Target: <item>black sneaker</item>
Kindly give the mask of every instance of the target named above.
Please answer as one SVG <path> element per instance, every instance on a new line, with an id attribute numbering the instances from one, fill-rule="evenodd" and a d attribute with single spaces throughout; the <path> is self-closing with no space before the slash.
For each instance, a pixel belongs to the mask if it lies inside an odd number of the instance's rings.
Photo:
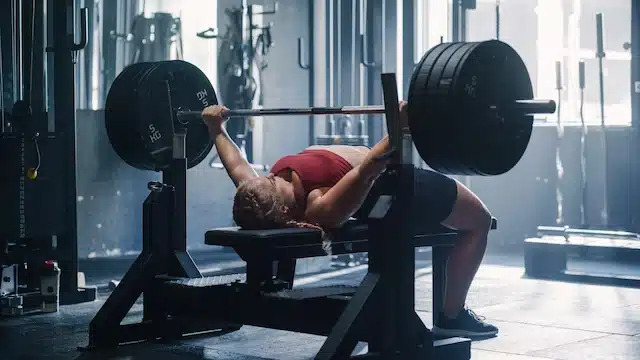
<path id="1" fill-rule="evenodd" d="M 477 316 L 471 309 L 463 309 L 455 319 L 448 318 L 442 314 L 439 316 L 437 325 L 433 329 L 434 334 L 438 336 L 449 337 L 456 337 L 456 336 L 469 338 L 474 337 L 487 337 L 496 335 L 499 331 L 497 327 L 484 322 L 484 317 Z"/>

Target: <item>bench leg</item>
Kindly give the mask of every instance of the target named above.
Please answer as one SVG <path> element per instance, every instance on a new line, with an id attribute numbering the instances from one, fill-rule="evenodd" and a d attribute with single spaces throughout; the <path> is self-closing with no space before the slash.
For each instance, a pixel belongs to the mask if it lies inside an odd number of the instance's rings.
<path id="1" fill-rule="evenodd" d="M 433 284 L 433 319 L 434 327 L 437 323 L 438 317 L 443 309 L 446 292 L 446 272 L 450 251 L 450 247 L 446 246 L 436 246 L 432 248 L 432 262 L 433 270 L 432 274 Z"/>
<path id="2" fill-rule="evenodd" d="M 334 326 L 326 340 L 317 354 L 314 360 L 348 359 L 358 343 L 363 321 L 368 321 L 365 308 L 371 300 L 379 280 L 379 275 L 372 273 L 368 273 L 363 280 L 357 291 Z"/>
<path id="3" fill-rule="evenodd" d="M 289 260 L 281 260 L 277 261 L 276 278 L 286 282 L 289 284 L 289 288 L 290 290 L 293 286 L 295 275 L 297 259 L 291 259 Z"/>

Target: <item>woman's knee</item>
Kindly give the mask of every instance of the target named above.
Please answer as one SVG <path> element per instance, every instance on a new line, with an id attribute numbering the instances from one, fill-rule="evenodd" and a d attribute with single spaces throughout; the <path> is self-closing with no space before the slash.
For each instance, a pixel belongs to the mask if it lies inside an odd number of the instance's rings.
<path id="1" fill-rule="evenodd" d="M 443 221 L 444 225 L 460 230 L 468 231 L 489 232 L 492 224 L 492 217 L 491 213 L 485 204 L 481 201 L 479 197 L 461 183 L 457 182 L 458 194 L 451 213 L 448 218 Z"/>

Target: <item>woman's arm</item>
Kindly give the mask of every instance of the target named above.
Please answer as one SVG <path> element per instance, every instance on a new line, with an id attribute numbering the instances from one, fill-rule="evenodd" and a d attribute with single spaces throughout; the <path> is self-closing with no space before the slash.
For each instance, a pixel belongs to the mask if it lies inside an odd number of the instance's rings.
<path id="1" fill-rule="evenodd" d="M 362 163 L 350 171 L 335 185 L 323 194 L 319 191 L 315 191 L 309 194 L 305 214 L 305 218 L 310 222 L 315 223 L 326 228 L 335 228 L 340 226 L 350 218 L 361 206 L 369 192 L 374 182 L 386 168 L 386 161 L 375 160 L 377 157 L 389 151 L 389 138 L 385 137 L 369 151 Z"/>
<path id="2" fill-rule="evenodd" d="M 345 175 L 339 182 L 324 193 L 318 190 L 310 193 L 307 202 L 307 206 L 305 214 L 307 220 L 327 228 L 335 228 L 341 226 L 359 209 L 366 198 L 374 182 L 386 168 L 387 162 L 376 159 L 391 150 L 388 136 L 386 136 L 371 149 L 361 164 Z M 404 131 L 409 131 L 408 122 L 407 103 L 403 100 L 399 105 L 400 120 Z"/>
<path id="3" fill-rule="evenodd" d="M 218 154 L 223 165 L 229 176 L 237 187 L 243 181 L 258 176 L 255 170 L 251 167 L 249 163 L 242 155 L 241 151 L 232 139 L 231 139 L 223 125 L 226 120 L 223 118 L 222 113 L 226 108 L 219 106 L 211 106 L 204 109 L 203 114 L 203 118 L 208 126 L 211 139 L 214 141 Z"/>

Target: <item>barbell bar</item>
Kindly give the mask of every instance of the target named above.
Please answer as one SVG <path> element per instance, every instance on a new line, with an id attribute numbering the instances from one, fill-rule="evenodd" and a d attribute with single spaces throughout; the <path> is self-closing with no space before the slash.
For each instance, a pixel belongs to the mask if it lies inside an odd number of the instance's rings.
<path id="1" fill-rule="evenodd" d="M 236 117 L 269 116 L 298 116 L 307 115 L 311 116 L 316 115 L 349 114 L 385 114 L 385 107 L 381 105 L 369 105 L 367 106 L 318 107 L 296 108 L 267 108 L 245 109 L 232 109 L 224 111 L 222 115 L 229 118 Z M 554 100 L 516 100 L 508 104 L 499 105 L 489 105 L 489 108 L 494 109 L 499 113 L 502 111 L 517 112 L 523 115 L 547 114 L 554 113 L 556 109 L 556 104 Z M 201 117 L 201 111 L 178 110 L 176 113 L 178 120 L 182 123 L 193 117 Z"/>
<path id="2" fill-rule="evenodd" d="M 527 148 L 532 132 L 534 114 L 555 112 L 555 103 L 551 100 L 536 100 L 527 68 L 515 50 L 504 42 L 493 40 L 473 43 L 441 43 L 425 53 L 412 74 L 407 94 L 409 126 L 414 144 L 423 160 L 434 170 L 450 174 L 477 175 L 498 175 L 506 172 L 517 164 Z M 171 164 L 173 135 L 177 132 L 186 132 L 186 155 L 188 168 L 195 166 L 207 157 L 213 146 L 204 121 L 194 121 L 205 107 L 219 103 L 216 93 L 207 77 L 195 66 L 182 60 L 132 64 L 117 76 L 110 88 L 105 106 L 105 122 L 109 139 L 115 151 L 126 163 L 139 169 L 161 171 Z M 225 114 L 232 117 L 283 115 L 384 114 L 384 106 L 361 106 L 259 109 L 231 110 Z"/>

